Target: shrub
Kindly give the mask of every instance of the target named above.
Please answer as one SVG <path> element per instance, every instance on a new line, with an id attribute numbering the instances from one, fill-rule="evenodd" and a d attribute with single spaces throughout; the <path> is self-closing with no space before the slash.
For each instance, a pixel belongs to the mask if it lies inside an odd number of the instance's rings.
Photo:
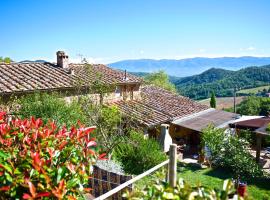
<path id="1" fill-rule="evenodd" d="M 144 139 L 143 134 L 132 131 L 131 131 L 128 142 L 119 144 L 114 153 L 114 158 L 119 161 L 122 165 L 125 172 L 131 174 L 139 174 L 155 166 L 165 160 L 166 160 L 166 156 L 162 151 L 161 153 L 160 147 L 156 140 L 152 139 Z"/>
<path id="2" fill-rule="evenodd" d="M 5 113 L 1 113 L 0 117 L 0 199 L 36 199 L 44 197 L 47 199 L 75 199 L 81 196 L 84 191 L 88 191 L 87 185 L 90 174 L 90 168 L 93 163 L 98 157 L 96 150 L 96 143 L 92 135 L 94 128 L 80 129 L 71 128 L 70 133 L 64 128 L 58 128 L 53 122 L 49 122 L 44 126 L 42 120 L 33 118 L 24 120 L 16 119 L 9 124 L 5 121 Z M 103 154 L 99 156 L 102 158 Z"/>
<path id="3" fill-rule="evenodd" d="M 25 96 L 20 99 L 19 100 L 20 107 L 19 112 L 22 118 L 30 118 L 32 115 L 36 118 L 42 118 L 45 123 L 50 119 L 56 122 L 60 126 L 66 125 L 68 128 L 75 124 L 79 121 L 84 124 L 87 122 L 86 118 L 83 113 L 79 104 L 75 101 L 71 102 L 70 104 L 66 103 L 64 99 L 58 97 L 56 94 L 36 93 L 36 94 Z"/>
<path id="4" fill-rule="evenodd" d="M 203 130 L 202 139 L 202 145 L 207 147 L 210 151 L 211 155 L 209 160 L 217 166 L 225 167 L 232 171 L 236 179 L 239 175 L 241 178 L 249 178 L 260 177 L 263 173 L 259 165 L 255 161 L 253 157 L 247 149 L 249 144 L 245 139 L 240 137 L 236 135 L 232 135 L 227 133 L 222 129 L 218 129 L 211 126 Z"/>
<path id="5" fill-rule="evenodd" d="M 117 107 L 113 106 L 109 107 L 95 103 L 91 98 L 87 97 L 82 97 L 79 101 L 84 114 L 87 118 L 90 124 L 96 126 L 96 135 L 99 145 L 103 146 L 109 158 L 110 158 L 113 150 L 117 145 L 123 141 L 126 129 L 130 128 L 129 124 L 122 116 L 120 112 Z"/>
<path id="6" fill-rule="evenodd" d="M 244 199 L 234 194 L 235 190 L 234 189 L 234 184 L 229 180 L 225 180 L 223 184 L 223 188 L 218 190 L 209 188 L 208 187 L 200 186 L 192 187 L 181 179 L 179 179 L 176 187 L 174 188 L 171 187 L 166 183 L 159 181 L 155 181 L 155 183 L 146 186 L 143 190 L 138 190 L 136 187 L 134 191 L 130 193 L 128 192 L 124 193 L 124 197 L 130 200 L 144 199 L 145 200 L 159 199 L 160 200 L 172 199 L 191 200 L 198 199 L 205 200 L 212 199 L 219 200 L 223 200 L 228 199 L 233 196 L 233 199 Z"/>

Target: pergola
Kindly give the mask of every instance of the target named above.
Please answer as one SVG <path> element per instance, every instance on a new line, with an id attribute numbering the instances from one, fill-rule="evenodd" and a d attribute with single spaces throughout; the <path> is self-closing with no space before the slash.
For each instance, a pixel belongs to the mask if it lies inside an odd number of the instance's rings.
<path id="1" fill-rule="evenodd" d="M 260 117 L 262 118 L 251 119 L 237 122 L 230 124 L 231 129 L 232 128 L 245 130 L 249 130 L 255 133 L 256 135 L 256 162 L 259 163 L 260 159 L 261 146 L 262 142 L 262 137 L 266 136 L 270 136 L 270 132 L 269 134 L 266 130 L 267 126 L 270 122 L 270 117 Z"/>

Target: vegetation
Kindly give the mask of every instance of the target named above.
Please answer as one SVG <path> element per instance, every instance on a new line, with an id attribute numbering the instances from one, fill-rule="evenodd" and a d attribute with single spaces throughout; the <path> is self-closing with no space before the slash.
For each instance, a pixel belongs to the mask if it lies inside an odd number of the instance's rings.
<path id="1" fill-rule="evenodd" d="M 90 169 L 93 163 L 98 157 L 103 158 L 105 154 L 99 155 L 96 152 L 97 148 L 92 133 L 95 128 L 82 129 L 84 128 L 76 129 L 74 127 L 69 131 L 65 128 L 60 128 L 53 122 L 43 125 L 42 120 L 33 118 L 24 120 L 16 119 L 9 123 L 6 121 L 5 113 L 0 113 L 0 199 L 40 199 L 44 197 L 47 199 L 74 199 L 82 197 L 83 193 L 89 191 L 88 182 L 91 170 Z"/>
<path id="2" fill-rule="evenodd" d="M 237 109 L 237 113 L 244 115 L 255 115 L 268 116 L 270 113 L 270 98 L 264 97 L 259 97 L 251 96 L 247 98 L 244 101 L 239 104 Z"/>
<path id="3" fill-rule="evenodd" d="M 235 135 L 231 135 L 227 133 L 222 129 L 218 129 L 211 126 L 203 130 L 202 137 L 202 144 L 200 145 L 207 147 L 206 155 L 208 159 L 212 165 L 226 168 L 232 172 L 235 178 L 247 179 L 257 177 L 261 177 L 263 174 L 262 170 L 258 164 L 255 161 L 251 154 L 247 150 L 249 143 L 242 137 Z"/>
<path id="4" fill-rule="evenodd" d="M 32 115 L 36 118 L 42 118 L 46 124 L 49 120 L 53 120 L 58 126 L 63 126 L 70 127 L 75 124 L 79 121 L 84 124 L 87 123 L 87 119 L 82 111 L 81 107 L 75 100 L 68 104 L 67 105 L 66 101 L 55 94 L 37 93 L 32 95 L 28 95 L 23 97 L 18 100 L 19 107 L 18 114 L 23 118 L 30 118 Z"/>
<path id="5" fill-rule="evenodd" d="M 223 189 L 215 189 L 204 186 L 191 186 L 182 179 L 180 178 L 177 183 L 176 188 L 172 188 L 167 183 L 157 180 L 151 184 L 146 186 L 143 190 L 139 190 L 135 188 L 135 191 L 131 193 L 127 193 L 123 196 L 128 199 L 133 200 L 142 199 L 146 200 L 157 199 L 163 200 L 168 199 L 179 199 L 183 200 L 202 199 L 209 200 L 207 199 L 225 200 L 229 198 L 229 196 L 233 196 L 234 192 L 235 192 L 234 188 L 234 184 L 229 180 L 224 181 Z M 240 196 L 239 199 L 243 199 Z M 237 199 L 237 194 L 235 196 Z"/>
<path id="6" fill-rule="evenodd" d="M 243 89 L 236 92 L 240 95 L 244 94 L 242 95 L 250 95 L 250 94 L 254 95 L 259 94 L 263 92 L 266 93 L 266 92 L 270 92 L 270 87 L 269 85 L 267 86 L 263 86 L 247 89 Z"/>
<path id="7" fill-rule="evenodd" d="M 216 98 L 214 92 L 211 93 L 210 106 L 212 108 L 216 108 Z"/>
<path id="8" fill-rule="evenodd" d="M 162 151 L 161 153 L 160 147 L 157 141 L 153 139 L 149 138 L 150 139 L 144 139 L 142 133 L 138 133 L 134 131 L 131 131 L 129 138 L 128 136 L 128 141 L 120 144 L 119 145 L 116 149 L 114 155 L 115 159 L 121 163 L 125 172 L 130 174 L 134 174 L 136 175 L 142 173 L 147 170 L 159 164 L 165 160 L 166 160 L 166 156 Z"/>
<path id="9" fill-rule="evenodd" d="M 125 134 L 130 130 L 131 126 L 129 119 L 123 117 L 119 111 L 117 107 L 109 107 L 94 103 L 91 98 L 87 97 L 82 97 L 78 103 L 81 107 L 85 116 L 87 119 L 89 124 L 96 126 L 96 135 L 98 143 L 103 146 L 110 159 L 115 147 L 126 139 Z"/>
<path id="10" fill-rule="evenodd" d="M 199 166 L 198 165 L 190 164 L 179 163 L 178 166 L 178 178 L 182 178 L 192 186 L 196 186 L 201 185 L 211 188 L 215 189 L 217 188 L 221 188 L 223 184 L 223 180 L 230 179 L 234 176 L 233 175 L 230 171 L 224 168 L 209 168 L 203 169 Z M 270 195 L 270 191 L 269 178 L 254 178 L 247 180 L 247 189 L 248 195 L 250 199 L 263 200 L 268 200 Z"/>
<path id="11" fill-rule="evenodd" d="M 8 64 L 12 62 L 11 58 L 7 57 L 3 58 L 4 57 L 0 57 L 0 63 L 3 63 L 1 62 L 6 63 Z"/>
<path id="12" fill-rule="evenodd" d="M 269 85 L 270 79 L 270 65 L 259 67 L 250 67 L 242 69 L 237 71 L 233 71 L 218 69 L 213 68 L 204 72 L 201 74 L 180 79 L 173 82 L 175 84 L 178 91 L 185 96 L 195 99 L 202 99 L 209 98 L 211 91 L 214 91 L 217 97 L 233 96 L 233 89 L 235 86 L 239 88 L 252 88 L 260 86 Z"/>
<path id="13" fill-rule="evenodd" d="M 148 84 L 152 84 L 165 89 L 174 92 L 176 92 L 176 89 L 174 85 L 169 81 L 169 76 L 163 71 L 157 71 L 159 72 L 149 74 L 144 77 L 146 83 Z"/>

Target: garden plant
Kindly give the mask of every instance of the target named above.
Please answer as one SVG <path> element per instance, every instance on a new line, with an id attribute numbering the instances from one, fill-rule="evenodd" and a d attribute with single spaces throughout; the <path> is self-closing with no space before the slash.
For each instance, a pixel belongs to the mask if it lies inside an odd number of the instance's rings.
<path id="1" fill-rule="evenodd" d="M 57 127 L 55 123 L 50 121 L 44 125 L 41 119 L 30 118 L 22 120 L 18 118 L 8 122 L 5 112 L 0 112 L 0 199 L 78 199 L 83 198 L 84 193 L 91 190 L 88 186 L 88 181 L 91 174 L 91 167 L 97 159 L 103 159 L 105 155 L 97 153 L 97 145 L 93 134 L 94 128 L 85 128 L 81 125 L 79 129 L 72 127 L 69 132 L 65 127 L 61 128 Z"/>

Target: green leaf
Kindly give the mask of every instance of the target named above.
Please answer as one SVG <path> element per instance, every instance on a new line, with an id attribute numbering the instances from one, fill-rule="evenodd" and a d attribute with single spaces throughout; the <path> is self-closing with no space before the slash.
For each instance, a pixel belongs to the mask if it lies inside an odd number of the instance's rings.
<path id="1" fill-rule="evenodd" d="M 59 183 L 60 182 L 62 178 L 63 169 L 64 168 L 60 167 L 57 172 L 57 183 Z"/>
<path id="2" fill-rule="evenodd" d="M 1 157 L 5 159 L 9 158 L 10 156 L 11 155 L 7 154 L 1 150 L 0 151 L 0 157 Z"/>

